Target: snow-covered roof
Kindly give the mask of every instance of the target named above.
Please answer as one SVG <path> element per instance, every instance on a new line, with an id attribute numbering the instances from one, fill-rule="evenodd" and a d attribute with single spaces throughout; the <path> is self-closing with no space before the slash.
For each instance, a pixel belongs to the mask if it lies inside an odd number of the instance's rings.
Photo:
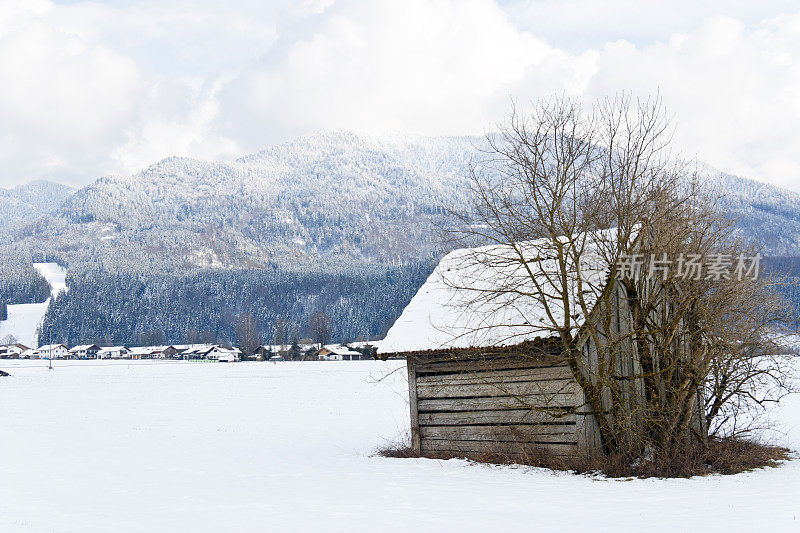
<path id="1" fill-rule="evenodd" d="M 266 351 L 276 352 L 279 351 L 287 351 L 292 347 L 289 345 L 262 345 L 258 348 L 262 348 Z"/>
<path id="2" fill-rule="evenodd" d="M 242 353 L 237 349 L 231 349 L 218 346 L 214 346 L 210 351 L 213 351 L 219 353 L 228 353 L 235 354 Z"/>
<path id="3" fill-rule="evenodd" d="M 351 342 L 347 344 L 350 348 L 359 348 L 374 347 L 378 347 L 382 341 L 379 340 L 372 340 L 368 341 L 361 341 Z"/>
<path id="4" fill-rule="evenodd" d="M 206 348 L 210 348 L 216 346 L 216 344 L 202 343 L 195 343 L 191 344 L 175 344 L 169 345 L 178 351 L 184 351 L 194 349 Z"/>
<path id="5" fill-rule="evenodd" d="M 268 345 L 270 344 L 261 345 L 260 348 L 269 351 L 288 351 L 292 346 L 292 342 L 287 344 L 277 345 Z M 299 342 L 298 345 L 300 348 L 315 347 L 319 345 L 315 343 L 305 343 Z"/>
<path id="6" fill-rule="evenodd" d="M 183 355 L 198 354 L 205 354 L 218 347 L 218 345 L 212 344 L 193 344 L 187 349 L 181 352 Z"/>
<path id="7" fill-rule="evenodd" d="M 382 354 L 453 348 L 509 346 L 528 340 L 551 336 L 553 332 L 542 304 L 532 296 L 519 293 L 539 294 L 533 280 L 540 284 L 544 292 L 558 295 L 558 263 L 545 251 L 547 240 L 524 242 L 515 246 L 496 245 L 456 250 L 446 255 L 404 310 L 377 349 Z M 608 265 L 591 245 L 584 253 L 580 271 L 586 305 L 592 306 L 607 277 Z M 555 319 L 561 322 L 564 313 L 563 304 L 556 298 L 548 297 L 547 302 Z M 567 281 L 573 304 L 577 303 L 577 276 Z M 574 327 L 580 327 L 580 317 L 575 317 Z M 606 238 L 611 233 L 602 231 Z"/>
<path id="8" fill-rule="evenodd" d="M 330 352 L 339 355 L 361 355 L 361 353 L 356 351 L 351 350 L 347 347 L 342 345 L 324 345 L 324 349 L 326 349 Z"/>
<path id="9" fill-rule="evenodd" d="M 79 345 L 75 346 L 68 351 L 73 352 L 86 351 L 92 348 L 99 348 L 99 347 L 93 344 L 88 344 L 90 345 Z"/>
<path id="10" fill-rule="evenodd" d="M 130 347 L 130 353 L 134 355 L 139 354 L 151 354 L 160 353 L 169 347 L 167 346 L 142 346 L 138 347 Z"/>
<path id="11" fill-rule="evenodd" d="M 17 343 L 13 344 L 4 345 L 0 346 L 0 351 L 11 352 L 19 353 L 28 349 L 28 347 L 22 344 Z"/>
<path id="12" fill-rule="evenodd" d="M 66 345 L 60 344 L 47 344 L 49 345 L 44 345 L 39 347 L 38 350 L 40 352 L 45 352 L 60 349 L 58 348 L 68 349 Z"/>
<path id="13" fill-rule="evenodd" d="M 126 351 L 129 349 L 125 346 L 111 346 L 107 347 L 101 347 L 98 351 L 104 353 L 122 351 L 124 350 Z"/>

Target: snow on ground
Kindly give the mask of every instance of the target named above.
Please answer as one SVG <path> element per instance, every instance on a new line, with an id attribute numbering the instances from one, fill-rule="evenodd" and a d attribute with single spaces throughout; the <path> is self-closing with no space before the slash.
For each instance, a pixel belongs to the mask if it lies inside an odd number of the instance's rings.
<path id="1" fill-rule="evenodd" d="M 8 305 L 8 319 L 4 321 L 0 321 L 0 340 L 10 334 L 15 336 L 18 340 L 18 342 L 28 347 L 38 348 L 38 341 L 37 330 L 42 322 L 50 302 L 50 297 L 45 302 L 41 303 Z"/>
<path id="2" fill-rule="evenodd" d="M 66 270 L 55 263 L 33 263 L 34 268 L 38 270 L 51 286 L 51 296 L 43 303 L 7 305 L 8 317 L 6 321 L 0 321 L 0 339 L 10 334 L 14 335 L 21 344 L 33 348 L 38 347 L 38 340 L 37 331 L 43 320 L 51 299 L 61 292 L 66 292 Z"/>
<path id="3" fill-rule="evenodd" d="M 517 467 L 492 467 L 459 460 L 390 459 L 371 456 L 378 445 L 399 435 L 408 425 L 406 377 L 404 362 L 256 363 L 225 364 L 134 361 L 57 361 L 53 371 L 46 370 L 46 361 L 1 361 L 0 368 L 13 374 L 0 380 L 1 432 L 0 449 L 0 531 L 335 531 L 576 531 L 800 531 L 800 461 L 745 474 L 680 480 L 609 480 Z M 777 411 L 786 432 L 780 440 L 800 449 L 800 400 L 793 396 Z"/>

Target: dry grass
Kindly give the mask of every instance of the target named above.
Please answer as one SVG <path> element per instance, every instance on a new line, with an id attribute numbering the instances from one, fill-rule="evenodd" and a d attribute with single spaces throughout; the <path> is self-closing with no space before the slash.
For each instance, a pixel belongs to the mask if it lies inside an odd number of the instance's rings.
<path id="1" fill-rule="evenodd" d="M 790 449 L 734 438 L 712 440 L 705 446 L 694 440 L 679 444 L 667 449 L 652 451 L 646 460 L 623 454 L 598 459 L 596 468 L 591 469 L 612 477 L 636 477 L 685 478 L 713 474 L 729 475 L 764 467 L 777 466 L 780 462 L 790 459 Z"/>
<path id="2" fill-rule="evenodd" d="M 782 462 L 791 459 L 791 451 L 785 448 L 767 445 L 743 439 L 728 438 L 712 440 L 705 446 L 695 441 L 688 441 L 664 450 L 654 450 L 648 453 L 646 458 L 636 457 L 630 454 L 621 454 L 591 458 L 573 458 L 554 456 L 544 451 L 535 451 L 512 455 L 498 454 L 465 455 L 440 453 L 423 455 L 427 458 L 440 459 L 465 458 L 482 464 L 516 464 L 561 471 L 568 471 L 584 474 L 598 474 L 611 477 L 664 478 L 684 478 L 714 474 L 731 475 L 760 468 L 777 466 Z M 389 444 L 377 449 L 377 455 L 395 458 L 418 458 L 408 440 Z"/>
<path id="3" fill-rule="evenodd" d="M 410 438 L 406 437 L 404 440 L 397 442 L 390 442 L 378 448 L 375 454 L 383 457 L 394 458 L 412 458 L 419 457 L 414 451 L 411 445 Z"/>

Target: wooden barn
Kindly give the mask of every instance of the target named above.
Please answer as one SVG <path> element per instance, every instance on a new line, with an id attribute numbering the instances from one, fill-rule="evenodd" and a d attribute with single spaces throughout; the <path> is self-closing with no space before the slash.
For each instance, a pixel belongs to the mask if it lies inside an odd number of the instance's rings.
<path id="1" fill-rule="evenodd" d="M 518 298 L 504 290 L 510 277 L 519 276 L 524 287 L 526 273 L 523 262 L 464 261 L 484 252 L 496 258 L 508 252 L 496 246 L 457 250 L 445 257 L 408 305 L 380 345 L 379 354 L 382 358 L 405 356 L 407 360 L 413 449 L 422 456 L 504 457 L 517 460 L 542 452 L 561 457 L 578 457 L 604 452 L 595 415 L 562 354 L 563 343 L 544 327 L 541 306 L 534 298 Z M 609 266 L 596 263 L 580 273 L 597 294 L 610 283 L 607 302 L 612 307 L 611 336 L 625 338 L 630 320 L 622 287 L 608 276 Z M 631 340 L 620 342 L 613 374 L 622 378 L 623 400 L 635 408 L 643 393 L 642 375 Z M 576 347 L 582 358 L 582 369 L 590 380 L 597 369 L 597 352 L 591 338 L 584 330 L 588 319 L 574 315 Z M 602 393 L 603 410 L 610 408 L 611 398 L 606 389 Z M 528 255 L 540 256 L 533 242 Z M 642 421 L 630 419 L 632 429 Z"/>
<path id="2" fill-rule="evenodd" d="M 551 342 L 531 342 L 508 348 L 496 349 L 482 348 L 441 350 L 407 353 L 412 429 L 412 444 L 416 452 L 422 455 L 461 455 L 469 457 L 489 455 L 520 459 L 544 451 L 556 456 L 570 456 L 599 449 L 600 443 L 595 432 L 591 415 L 575 413 L 584 405 L 583 393 L 574 380 L 570 368 L 558 357 L 559 345 Z"/>

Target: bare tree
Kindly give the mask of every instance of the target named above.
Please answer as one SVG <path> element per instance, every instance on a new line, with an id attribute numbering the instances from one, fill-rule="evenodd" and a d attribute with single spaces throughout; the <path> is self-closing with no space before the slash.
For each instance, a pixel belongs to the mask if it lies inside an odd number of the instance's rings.
<path id="1" fill-rule="evenodd" d="M 189 344 L 199 344 L 200 336 L 196 328 L 190 328 L 187 332 L 185 338 L 185 342 Z"/>
<path id="2" fill-rule="evenodd" d="M 447 239 L 461 246 L 486 245 L 460 255 L 459 272 L 445 280 L 454 289 L 470 295 L 458 305 L 496 309 L 492 317 L 507 316 L 512 323 L 473 323 L 469 333 L 506 326 L 505 344 L 532 336 L 555 338 L 597 421 L 605 450 L 639 453 L 647 446 L 669 447 L 693 432 L 702 442 L 726 418 L 737 417 L 736 405 L 764 403 L 756 393 L 767 379 L 778 392 L 787 388 L 774 331 L 786 316 L 786 308 L 772 290 L 772 280 L 701 275 L 698 279 L 655 270 L 652 265 L 689 256 L 736 258 L 755 252 L 731 237 L 731 222 L 718 212 L 713 196 L 702 190 L 691 166 L 675 160 L 670 152 L 671 128 L 659 100 L 636 101 L 625 96 L 597 103 L 586 113 L 574 99 L 540 101 L 527 117 L 512 111 L 508 121 L 498 132 L 487 136 L 487 149 L 470 168 L 475 204 L 470 212 L 454 213 L 459 223 L 447 229 Z M 626 275 L 624 259 L 634 256 L 651 260 L 638 266 L 652 275 Z M 486 269 L 504 273 L 489 283 L 476 273 Z"/>
<path id="3" fill-rule="evenodd" d="M 243 354 L 248 355 L 252 354 L 261 344 L 261 339 L 259 335 L 257 322 L 251 313 L 242 313 L 237 317 L 236 326 L 236 330 L 237 346 L 241 349 Z"/>
<path id="4" fill-rule="evenodd" d="M 218 339 L 216 333 L 210 330 L 204 330 L 200 333 L 200 337 L 199 339 L 201 343 L 206 344 L 216 344 Z"/>
<path id="5" fill-rule="evenodd" d="M 310 315 L 309 330 L 312 340 L 319 345 L 323 345 L 327 343 L 330 337 L 330 320 L 327 314 L 321 311 L 319 311 Z"/>
<path id="6" fill-rule="evenodd" d="M 287 320 L 283 317 L 278 317 L 275 321 L 273 328 L 273 344 L 277 345 L 282 347 L 287 344 L 289 337 L 289 325 Z"/>
<path id="7" fill-rule="evenodd" d="M 137 336 L 140 343 L 145 346 L 158 346 L 166 343 L 164 331 L 159 329 L 152 329 L 138 334 Z"/>
<path id="8" fill-rule="evenodd" d="M 111 337 L 112 336 L 106 335 L 104 336 L 97 337 L 93 340 L 93 344 L 94 344 L 101 347 L 113 346 L 113 341 Z"/>
<path id="9" fill-rule="evenodd" d="M 0 345 L 11 345 L 15 344 L 19 342 L 17 337 L 12 334 L 8 334 L 1 339 L 0 340 Z"/>
<path id="10" fill-rule="evenodd" d="M 621 283 L 633 321 L 630 337 L 634 343 L 641 367 L 639 374 L 644 384 L 646 433 L 647 440 L 661 446 L 671 446 L 690 430 L 703 441 L 708 433 L 738 432 L 751 420 L 752 408 L 777 399 L 787 390 L 791 382 L 786 373 L 785 347 L 781 341 L 781 329 L 793 312 L 774 289 L 779 279 L 757 276 L 758 251 L 735 238 L 734 223 L 717 210 L 718 196 L 700 187 L 690 179 L 685 180 L 691 200 L 673 191 L 663 191 L 664 200 L 656 199 L 652 218 L 643 223 L 639 251 L 652 262 L 675 257 L 679 261 L 694 257 L 712 261 L 705 272 L 682 273 L 675 269 L 660 275 L 657 281 L 622 278 Z M 747 266 L 748 272 L 735 270 Z"/>
<path id="11" fill-rule="evenodd" d="M 299 345 L 299 330 L 298 325 L 294 322 L 291 329 L 291 345 L 288 351 L 288 355 L 289 359 L 294 360 L 298 360 L 302 359 L 303 355 L 302 351 Z"/>
<path id="12" fill-rule="evenodd" d="M 247 356 L 254 354 L 255 352 L 262 343 L 262 339 L 259 332 L 258 322 L 251 313 L 241 313 L 237 319 L 236 329 L 237 335 L 237 343 L 243 354 Z"/>

